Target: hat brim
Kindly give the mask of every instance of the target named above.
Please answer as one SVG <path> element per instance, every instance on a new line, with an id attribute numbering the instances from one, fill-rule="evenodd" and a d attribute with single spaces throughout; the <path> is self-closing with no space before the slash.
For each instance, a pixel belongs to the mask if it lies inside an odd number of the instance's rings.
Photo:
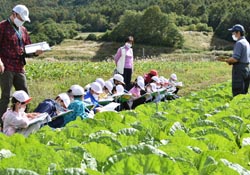
<path id="1" fill-rule="evenodd" d="M 30 22 L 30 18 L 26 16 L 21 16 L 21 18 L 25 21 Z M 19 13 L 19 15 L 20 15 L 20 14 Z"/>
<path id="2" fill-rule="evenodd" d="M 96 91 L 92 90 L 95 92 L 99 94 L 100 94 L 104 92 L 102 90 Z"/>
<path id="3" fill-rule="evenodd" d="M 122 81 L 120 81 L 116 79 L 113 79 L 123 84 L 124 85 L 126 84 Z"/>
<path id="4" fill-rule="evenodd" d="M 23 103 L 27 104 L 32 100 L 31 96 L 30 98 L 23 102 Z"/>

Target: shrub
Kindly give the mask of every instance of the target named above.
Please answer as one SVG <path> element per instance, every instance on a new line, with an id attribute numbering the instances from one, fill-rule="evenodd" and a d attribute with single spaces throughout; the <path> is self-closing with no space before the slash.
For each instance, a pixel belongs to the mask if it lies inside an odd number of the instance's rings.
<path id="1" fill-rule="evenodd" d="M 92 34 L 89 34 L 85 40 L 89 40 L 96 41 L 98 40 L 98 37 L 94 34 L 90 33 Z"/>

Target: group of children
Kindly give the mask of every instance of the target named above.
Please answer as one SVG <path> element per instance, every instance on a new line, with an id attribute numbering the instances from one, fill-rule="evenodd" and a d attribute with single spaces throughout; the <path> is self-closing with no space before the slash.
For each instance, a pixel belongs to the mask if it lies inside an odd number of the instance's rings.
<path id="1" fill-rule="evenodd" d="M 31 133 L 37 131 L 42 125 L 47 125 L 53 128 L 59 128 L 63 127 L 78 117 L 82 119 L 92 118 L 94 114 L 102 111 L 103 105 L 100 101 L 110 100 L 109 102 L 115 102 L 121 104 L 115 110 L 117 111 L 125 109 L 132 109 L 141 104 L 154 101 L 155 102 L 162 100 L 166 98 L 166 92 L 172 94 L 177 97 L 177 93 L 182 84 L 181 82 L 177 82 L 177 78 L 176 74 L 172 74 L 168 80 L 162 76 L 159 76 L 157 70 L 152 70 L 143 76 L 138 76 L 130 89 L 126 90 L 123 76 L 119 74 L 115 74 L 112 78 L 105 82 L 102 78 L 97 78 L 96 81 L 84 87 L 77 85 L 72 85 L 67 92 L 59 94 L 55 99 L 46 99 L 37 106 L 33 113 L 25 113 L 26 105 L 32 100 L 25 91 L 20 90 L 13 93 L 12 98 L 12 106 L 6 111 L 2 117 L 3 123 L 3 133 L 10 135 L 17 133 L 23 134 L 27 136 Z M 40 114 L 47 114 L 47 117 L 39 120 L 33 124 L 30 122 L 36 118 L 40 117 Z M 120 100 L 125 94 L 128 98 L 125 100 Z M 165 93 L 159 93 L 163 91 Z"/>

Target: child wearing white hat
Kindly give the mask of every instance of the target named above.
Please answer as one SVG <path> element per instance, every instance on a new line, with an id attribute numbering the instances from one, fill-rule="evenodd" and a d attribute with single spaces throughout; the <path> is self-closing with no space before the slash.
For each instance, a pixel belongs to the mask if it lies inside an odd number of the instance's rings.
<path id="1" fill-rule="evenodd" d="M 99 96 L 103 91 L 101 86 L 98 82 L 95 82 L 91 83 L 89 91 L 88 91 L 84 97 L 84 100 L 87 101 L 91 102 L 94 106 L 93 111 L 94 109 L 94 113 L 95 113 L 99 111 L 98 109 L 100 106 L 98 100 L 99 100 Z"/>
<path id="2" fill-rule="evenodd" d="M 75 120 L 78 116 L 82 118 L 80 119 L 84 119 L 87 118 L 87 115 L 85 111 L 85 105 L 83 101 L 84 97 L 83 99 L 85 93 L 83 87 L 79 85 L 72 85 L 69 91 L 73 97 L 73 101 L 69 104 L 68 109 L 74 111 L 68 114 L 64 115 L 63 120 L 64 118 L 64 122 L 62 126 L 64 126 L 68 123 Z"/>
<path id="3" fill-rule="evenodd" d="M 138 79 L 136 83 L 135 83 L 133 88 L 129 90 L 129 93 L 133 94 L 131 95 L 135 97 L 140 97 L 141 95 L 141 90 L 145 91 L 145 89 L 144 85 L 145 87 L 144 80 L 140 79 Z"/>
<path id="4" fill-rule="evenodd" d="M 40 127 L 43 121 L 30 125 L 30 120 L 34 119 L 35 118 L 40 114 L 38 113 L 27 113 L 25 112 L 26 106 L 31 100 L 32 98 L 28 96 L 28 95 L 25 91 L 21 90 L 18 91 L 16 91 L 13 93 L 11 101 L 12 101 L 12 105 L 10 109 L 6 109 L 8 110 L 3 114 L 2 118 L 3 122 L 3 132 L 7 135 L 9 136 L 15 134 L 13 133 L 18 133 L 22 134 L 27 137 L 30 134 L 38 130 L 39 130 Z"/>
<path id="5" fill-rule="evenodd" d="M 109 80 L 105 82 L 103 87 L 103 91 L 99 96 L 100 99 L 104 99 L 107 98 L 109 98 L 107 97 L 112 95 L 113 85 L 111 82 L 111 80 L 110 82 Z"/>
<path id="6" fill-rule="evenodd" d="M 46 99 L 40 103 L 39 104 L 35 109 L 34 112 L 37 112 L 42 113 L 47 112 L 50 116 L 52 119 L 52 121 L 48 123 L 49 126 L 53 128 L 57 128 L 62 126 L 64 122 L 63 116 L 61 117 L 57 117 L 58 114 L 68 111 L 68 109 L 67 109 L 70 103 L 70 99 L 67 93 L 61 93 L 54 99 Z"/>
<path id="7" fill-rule="evenodd" d="M 169 88 L 176 89 L 172 92 L 175 94 L 177 94 L 179 90 L 183 85 L 182 82 L 178 82 L 177 79 L 177 75 L 174 73 L 173 72 L 170 76 L 169 80 L 168 81 L 168 88 L 171 89 Z"/>

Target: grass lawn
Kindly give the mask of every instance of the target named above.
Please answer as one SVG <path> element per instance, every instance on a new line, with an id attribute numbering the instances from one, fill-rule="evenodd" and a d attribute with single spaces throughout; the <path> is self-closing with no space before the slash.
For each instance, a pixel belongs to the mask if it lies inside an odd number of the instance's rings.
<path id="1" fill-rule="evenodd" d="M 68 90 L 71 85 L 75 84 L 79 84 L 83 87 L 89 83 L 93 82 L 96 78 L 101 77 L 105 80 L 107 80 L 112 77 L 114 67 L 114 63 L 105 61 L 101 62 L 73 61 L 56 61 L 34 60 L 29 60 L 26 67 L 28 82 L 30 93 L 33 98 L 31 110 L 40 102 L 46 98 L 55 98 L 57 94 Z M 205 88 L 211 85 L 230 80 L 231 74 L 231 67 L 224 63 L 211 61 L 207 61 L 199 62 L 195 61 L 191 62 L 177 62 L 162 60 L 136 60 L 133 75 L 133 81 L 138 75 L 143 75 L 153 69 L 158 70 L 160 76 L 169 77 L 171 73 L 176 73 L 178 77 L 178 80 L 184 82 L 184 87 L 179 92 L 181 96 L 188 94 L 193 91 L 197 91 Z"/>

